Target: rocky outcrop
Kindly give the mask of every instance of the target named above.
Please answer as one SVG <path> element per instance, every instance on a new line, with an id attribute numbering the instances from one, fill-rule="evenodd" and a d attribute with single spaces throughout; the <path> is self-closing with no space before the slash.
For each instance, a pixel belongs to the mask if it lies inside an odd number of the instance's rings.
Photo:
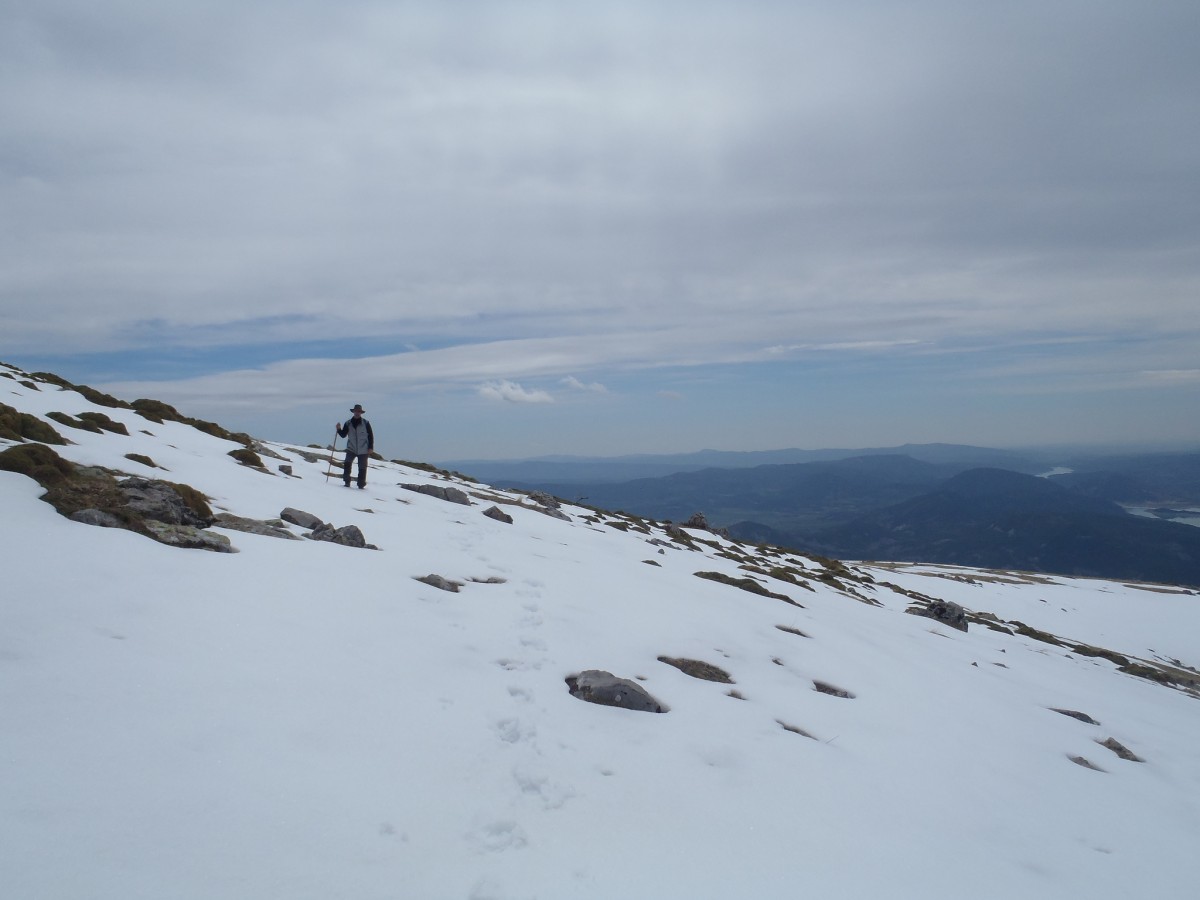
<path id="1" fill-rule="evenodd" d="M 170 545 L 229 552 L 233 549 L 226 537 L 203 532 L 215 519 L 204 495 L 188 485 L 132 476 L 118 481 L 110 471 L 99 467 L 78 466 L 60 457 L 47 446 L 40 444 L 22 444 L 0 452 L 0 468 L 29 476 L 47 489 L 42 498 L 64 516 L 84 524 L 129 530 Z"/>
<path id="2" fill-rule="evenodd" d="M 299 537 L 286 529 L 280 520 L 269 521 L 242 517 L 227 513 L 221 513 L 216 516 L 215 526 L 231 530 L 271 537 L 293 540 L 299 540 Z"/>
<path id="3" fill-rule="evenodd" d="M 404 489 L 434 497 L 449 502 L 470 506 L 472 501 L 466 492 L 457 488 L 435 485 L 421 484 L 406 484 L 399 485 Z"/>
<path id="4" fill-rule="evenodd" d="M 100 527 L 125 528 L 125 523 L 111 512 L 93 508 L 88 508 L 73 512 L 67 517 L 73 521 Z"/>
<path id="5" fill-rule="evenodd" d="M 492 519 L 508 524 L 513 524 L 514 520 L 511 516 L 503 512 L 498 506 L 494 505 L 483 512 L 483 515 Z"/>
<path id="6" fill-rule="evenodd" d="M 658 656 L 658 661 L 673 666 L 688 675 L 697 679 L 729 684 L 735 683 L 728 672 L 715 665 L 698 660 L 686 658 L 676 658 L 665 656 Z"/>
<path id="7" fill-rule="evenodd" d="M 599 670 L 588 670 L 565 679 L 571 695 L 587 702 L 633 710 L 660 713 L 667 712 L 667 708 L 638 684 L 628 679 L 620 678 L 607 671 Z"/>
<path id="8" fill-rule="evenodd" d="M 298 455 L 307 462 L 312 464 L 329 462 L 332 457 L 331 452 L 320 453 L 292 447 L 288 447 L 289 452 Z"/>
<path id="9" fill-rule="evenodd" d="M 145 521 L 145 527 L 154 539 L 168 545 L 188 549 L 200 549 L 218 552 L 236 552 L 228 537 L 209 530 L 186 525 L 172 524 L 155 521 Z"/>
<path id="10" fill-rule="evenodd" d="M 449 579 L 437 574 L 430 574 L 425 576 L 416 577 L 415 580 L 444 591 L 458 593 L 464 583 Z"/>
<path id="11" fill-rule="evenodd" d="M 307 529 L 312 529 L 322 524 L 322 520 L 318 517 L 310 513 L 289 507 L 282 510 L 278 517 L 284 521 L 291 523 Z"/>
<path id="12" fill-rule="evenodd" d="M 911 607 L 906 611 L 912 614 L 930 617 L 943 624 L 964 632 L 968 631 L 968 625 L 966 613 L 963 607 L 956 603 L 939 599 L 935 599 L 922 606 Z"/>
<path id="13" fill-rule="evenodd" d="M 336 528 L 332 525 L 327 523 L 321 523 L 306 536 L 313 540 L 329 542 L 345 546 L 359 548 L 368 548 L 368 545 L 361 531 L 357 526 L 351 525 Z"/>
<path id="14" fill-rule="evenodd" d="M 210 512 L 206 515 L 193 504 L 187 503 L 177 488 L 167 482 L 136 477 L 130 477 L 118 482 L 118 487 L 126 499 L 126 505 L 144 519 L 171 525 L 182 525 L 194 528 L 207 528 L 216 520 Z"/>
<path id="15" fill-rule="evenodd" d="M 548 510 L 555 510 L 559 509 L 561 505 L 559 500 L 546 492 L 540 491 L 533 491 L 528 494 L 531 500 L 538 505 Z"/>
<path id="16" fill-rule="evenodd" d="M 696 512 L 687 520 L 682 525 L 683 528 L 688 528 L 707 531 L 723 537 L 728 537 L 727 529 L 721 528 L 715 528 L 709 524 L 703 512 Z"/>
<path id="17" fill-rule="evenodd" d="M 367 543 L 360 529 L 353 525 L 337 527 L 323 521 L 313 514 L 287 506 L 282 510 L 279 519 L 309 530 L 305 537 L 314 540 L 334 543 L 350 547 L 373 549 L 379 548 Z M 288 537 L 295 536 L 287 532 Z"/>

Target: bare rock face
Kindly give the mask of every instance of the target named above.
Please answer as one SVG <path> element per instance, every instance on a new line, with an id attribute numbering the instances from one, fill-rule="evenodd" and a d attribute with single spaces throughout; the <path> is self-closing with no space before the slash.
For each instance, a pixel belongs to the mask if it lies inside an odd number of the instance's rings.
<path id="1" fill-rule="evenodd" d="M 570 693 L 577 698 L 593 703 L 638 711 L 665 713 L 668 709 L 638 684 L 628 679 L 619 678 L 611 673 L 600 670 L 588 670 L 566 679 Z"/>

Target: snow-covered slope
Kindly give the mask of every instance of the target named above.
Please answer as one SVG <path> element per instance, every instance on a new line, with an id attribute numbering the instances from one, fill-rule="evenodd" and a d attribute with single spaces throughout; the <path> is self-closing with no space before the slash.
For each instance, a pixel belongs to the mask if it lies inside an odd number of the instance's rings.
<path id="1" fill-rule="evenodd" d="M 71 522 L 39 499 L 44 490 L 27 476 L 0 470 L 0 886 L 13 900 L 506 898 L 1085 897 L 1191 897 L 1200 881 L 1200 702 L 1186 683 L 1200 662 L 1200 596 L 1188 590 L 911 565 L 847 566 L 735 544 L 698 530 L 690 547 L 656 525 L 564 505 L 569 522 L 542 513 L 528 498 L 393 463 L 375 464 L 367 491 L 348 490 L 295 448 L 271 443 L 266 473 L 228 457 L 235 445 L 178 422 L 151 423 L 132 410 L 94 406 L 79 393 L 5 367 L 0 402 L 49 422 L 74 444 L 54 449 L 70 461 L 193 485 L 219 510 L 267 520 L 294 506 L 337 526 L 356 524 L 378 551 L 226 531 L 237 554 L 173 548 L 134 533 Z M 570 695 L 564 679 L 593 667 L 637 680 L 670 710 L 656 715 L 585 703 Z M 977 616 L 966 633 L 905 611 L 922 597 L 947 599 L 1008 624 L 987 628 Z M 129 435 L 64 428 L 45 414 L 99 411 L 126 425 Z M 701 660 L 729 673 L 733 685 L 692 678 L 659 656 Z M 407 490 L 400 483 L 454 486 L 474 494 L 470 508 Z M 755 581 L 800 605 L 742 590 L 698 571 Z M 432 573 L 463 583 L 455 594 L 415 580 Z M 1143 760 L 1127 760 L 1098 743 L 1111 738 Z M 393 435 L 379 435 L 384 456 L 404 456 Z M 495 502 L 515 519 L 510 525 L 481 514 Z M 1172 672 L 1173 686 L 1128 673 Z M 1110 652 L 1100 657 L 1071 649 L 1081 643 Z M 165 472 L 125 457 L 147 455 Z"/>

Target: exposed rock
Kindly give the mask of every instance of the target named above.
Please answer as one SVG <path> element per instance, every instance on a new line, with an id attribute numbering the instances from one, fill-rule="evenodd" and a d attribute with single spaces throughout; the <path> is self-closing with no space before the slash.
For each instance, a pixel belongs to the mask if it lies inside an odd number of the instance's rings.
<path id="1" fill-rule="evenodd" d="M 170 525 L 182 525 L 194 528 L 207 528 L 215 519 L 197 513 L 174 486 L 166 482 L 135 477 L 130 477 L 118 482 L 118 487 L 126 499 L 126 505 L 145 519 Z"/>
<path id="2" fill-rule="evenodd" d="M 531 500 L 548 510 L 555 510 L 559 509 L 561 505 L 558 499 L 547 493 L 542 491 L 534 491 L 528 494 Z"/>
<path id="3" fill-rule="evenodd" d="M 511 516 L 503 512 L 498 506 L 494 505 L 483 512 L 483 515 L 492 519 L 509 524 L 513 524 L 514 520 Z"/>
<path id="4" fill-rule="evenodd" d="M 357 526 L 351 525 L 336 528 L 330 524 L 322 523 L 312 529 L 308 537 L 314 540 L 325 541 L 356 548 L 364 548 L 368 546 L 361 531 Z"/>
<path id="5" fill-rule="evenodd" d="M 278 466 L 278 470 L 283 474 L 289 476 L 293 476 L 293 467 L 289 464 L 282 464 Z"/>
<path id="6" fill-rule="evenodd" d="M 1096 741 L 1102 746 L 1110 750 L 1123 760 L 1139 762 L 1145 761 L 1119 742 L 1111 737 L 1103 741 Z"/>
<path id="7" fill-rule="evenodd" d="M 127 524 L 110 512 L 92 508 L 75 511 L 67 517 L 71 520 L 85 524 L 102 527 L 125 528 Z"/>
<path id="8" fill-rule="evenodd" d="M 948 626 L 964 632 L 968 631 L 968 625 L 966 613 L 963 607 L 956 603 L 939 599 L 934 599 L 924 606 L 911 607 L 905 611 L 913 614 L 932 618 Z"/>
<path id="9" fill-rule="evenodd" d="M 1090 725 L 1099 725 L 1100 723 L 1095 720 L 1089 715 L 1079 711 L 1057 708 L 1050 708 L 1055 712 L 1073 718 Z"/>
<path id="10" fill-rule="evenodd" d="M 854 699 L 856 695 L 851 692 L 822 681 L 814 680 L 813 684 L 816 691 L 827 695 L 845 699 Z"/>
<path id="11" fill-rule="evenodd" d="M 252 450 L 261 456 L 265 456 L 286 462 L 288 458 L 279 453 L 272 448 L 256 440 L 252 440 L 250 446 Z"/>
<path id="12" fill-rule="evenodd" d="M 1068 758 L 1074 763 L 1082 767 L 1099 772 L 1104 772 L 1104 770 L 1083 756 L 1075 755 L 1069 755 Z"/>
<path id="13" fill-rule="evenodd" d="M 457 593 L 462 586 L 462 582 L 455 581 L 448 579 L 436 574 L 431 574 L 414 579 L 443 591 Z"/>
<path id="14" fill-rule="evenodd" d="M 814 740 L 817 740 L 813 735 L 803 729 L 785 722 L 777 719 L 777 722 L 785 731 Z M 735 692 L 730 692 L 731 697 L 735 695 Z M 742 699 L 739 695 L 738 699 Z"/>
<path id="15" fill-rule="evenodd" d="M 665 531 L 668 536 L 677 543 L 682 544 L 690 549 L 698 551 L 700 548 L 696 546 L 693 537 L 681 527 L 672 523 L 668 523 L 665 527 Z"/>
<path id="16" fill-rule="evenodd" d="M 728 537 L 727 529 L 721 528 L 715 528 L 708 523 L 705 515 L 701 512 L 696 512 L 687 520 L 683 523 L 682 527 L 708 531 L 723 537 Z"/>
<path id="17" fill-rule="evenodd" d="M 328 462 L 330 458 L 330 454 L 321 454 L 297 448 L 289 448 L 289 451 L 299 456 L 309 463 L 319 463 Z"/>
<path id="18" fill-rule="evenodd" d="M 683 658 L 675 658 L 664 656 L 658 656 L 658 661 L 671 665 L 688 675 L 697 679 L 729 684 L 734 683 L 732 678 L 726 671 L 715 665 L 698 660 Z"/>
<path id="19" fill-rule="evenodd" d="M 166 523 L 158 521 L 147 520 L 144 524 L 152 537 L 162 543 L 181 548 L 200 549 L 218 552 L 236 552 L 228 538 L 220 534 L 187 525 Z"/>
<path id="20" fill-rule="evenodd" d="M 667 708 L 635 682 L 618 677 L 606 671 L 598 670 L 587 670 L 577 675 L 568 677 L 566 681 L 571 695 L 588 702 L 638 711 L 661 713 L 667 712 Z"/>
<path id="21" fill-rule="evenodd" d="M 714 571 L 701 571 L 693 574 L 703 579 L 729 585 L 754 594 L 781 600 L 797 607 L 804 608 L 801 604 L 786 595 L 773 592 L 751 577 L 738 578 Z"/>
<path id="22" fill-rule="evenodd" d="M 313 529 L 322 524 L 322 520 L 311 513 L 288 507 L 282 510 L 279 516 L 280 519 L 303 528 L 309 529 Z"/>
<path id="23" fill-rule="evenodd" d="M 237 531 L 284 539 L 298 540 L 301 538 L 279 525 L 275 525 L 267 521 L 242 517 L 227 513 L 221 513 L 216 516 L 215 526 Z"/>
<path id="24" fill-rule="evenodd" d="M 432 496 L 450 502 L 470 506 L 471 502 L 469 496 L 465 491 L 455 488 L 436 485 L 406 484 L 399 485 L 404 489 Z"/>

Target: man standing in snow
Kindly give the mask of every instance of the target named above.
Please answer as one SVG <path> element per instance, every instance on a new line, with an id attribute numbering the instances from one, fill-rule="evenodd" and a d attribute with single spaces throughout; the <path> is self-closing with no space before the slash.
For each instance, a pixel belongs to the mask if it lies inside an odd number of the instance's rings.
<path id="1" fill-rule="evenodd" d="M 359 489 L 365 489 L 368 454 L 374 450 L 374 438 L 371 424 L 363 416 L 364 411 L 360 404 L 356 404 L 351 410 L 353 416 L 343 424 L 335 423 L 337 436 L 347 438 L 343 471 L 344 486 L 349 488 L 351 480 L 351 470 L 354 459 L 358 459 L 358 474 L 357 485 Z"/>

